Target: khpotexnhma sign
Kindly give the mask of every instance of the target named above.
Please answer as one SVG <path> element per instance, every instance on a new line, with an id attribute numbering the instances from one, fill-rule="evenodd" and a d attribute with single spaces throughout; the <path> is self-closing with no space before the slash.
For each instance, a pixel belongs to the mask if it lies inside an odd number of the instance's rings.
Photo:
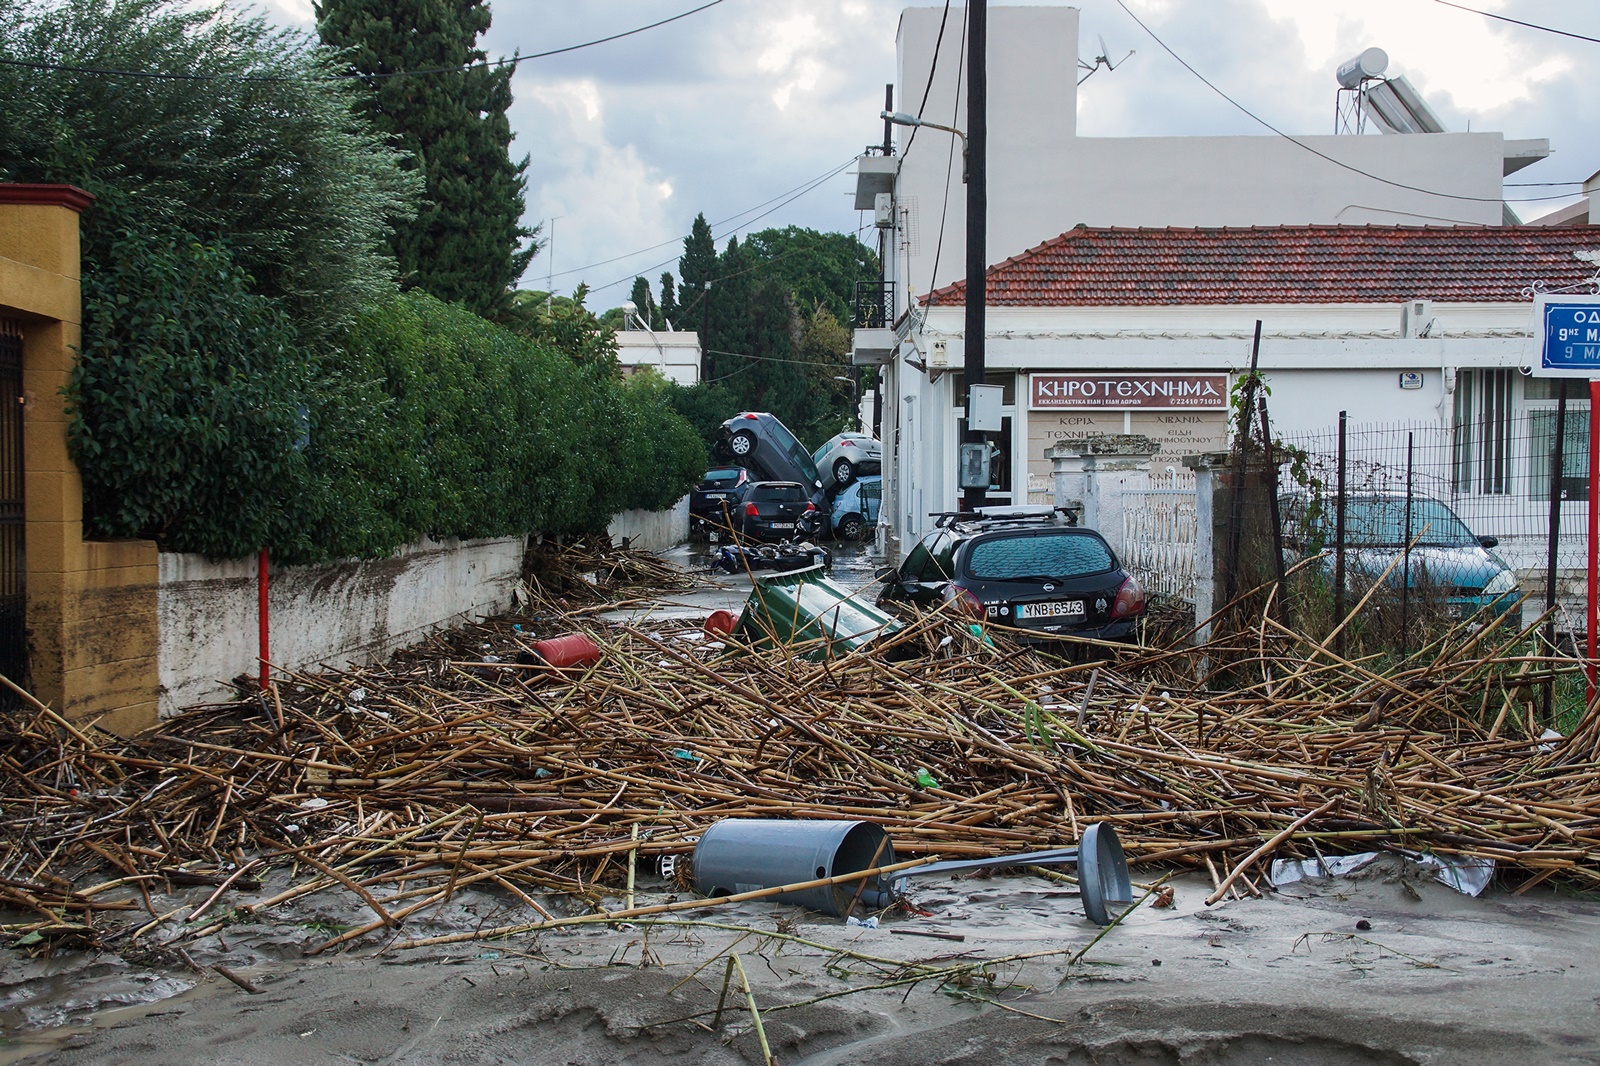
<path id="1" fill-rule="evenodd" d="M 1533 376 L 1580 378 L 1600 378 L 1600 296 L 1575 296 L 1540 294 L 1535 299 L 1535 336 L 1539 346 L 1539 358 L 1530 369 Z"/>
<path id="2" fill-rule="evenodd" d="M 1225 409 L 1228 401 L 1228 377 L 1225 373 L 1209 374 L 1124 374 L 1120 375 L 1053 373 L 1030 374 L 1030 408 L 1034 410 L 1101 409 Z"/>

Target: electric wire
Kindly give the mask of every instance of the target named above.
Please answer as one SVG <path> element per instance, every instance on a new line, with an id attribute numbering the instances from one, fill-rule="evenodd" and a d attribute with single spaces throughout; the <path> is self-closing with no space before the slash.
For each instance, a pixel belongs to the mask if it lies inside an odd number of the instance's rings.
<path id="1" fill-rule="evenodd" d="M 930 278 L 928 289 L 930 299 L 935 290 L 942 255 L 942 249 L 948 212 L 950 188 L 953 174 L 953 156 L 956 139 L 952 137 L 949 142 L 944 194 L 941 206 L 941 217 L 935 255 L 930 270 Z M 963 26 L 960 61 L 958 65 L 957 83 L 959 86 L 964 73 L 966 53 L 966 37 L 967 25 L 964 20 Z M 959 109 L 959 102 L 953 105 L 951 125 L 956 126 L 956 113 Z M 929 308 L 934 305 L 930 301 Z"/>
<path id="2" fill-rule="evenodd" d="M 1487 18 L 1566 37 L 1593 43 L 1600 43 L 1600 38 L 1593 37 L 1521 20 L 1469 7 L 1451 0 L 1433 0 L 1436 3 Z"/>
<path id="3" fill-rule="evenodd" d="M 1445 199 L 1483 203 L 1506 203 L 1507 197 L 1481 197 L 1444 192 L 1396 181 L 1373 174 L 1329 155 L 1278 128 L 1240 103 L 1209 80 L 1175 51 L 1131 10 L 1123 0 L 1116 0 L 1119 6 L 1152 40 L 1195 77 L 1236 109 L 1271 132 L 1313 155 L 1348 171 L 1392 187 Z M 1520 197 L 1513 201 L 1519 203 L 1570 199 L 1571 193 L 1536 197 Z"/>
<path id="4" fill-rule="evenodd" d="M 920 120 L 925 110 L 937 69 L 942 47 L 942 43 L 950 8 L 950 0 L 945 0 L 945 3 L 928 76 L 924 89 L 923 97 L 919 105 L 916 117 Z M 919 127 L 913 127 L 901 154 L 902 160 L 908 155 L 915 140 Z M 963 30 L 963 42 L 965 37 Z"/>
<path id="5" fill-rule="evenodd" d="M 509 65 L 514 68 L 520 63 L 568 53 L 607 43 L 648 31 L 688 17 L 720 4 L 726 0 L 708 0 L 699 6 L 649 24 L 581 43 L 527 55 L 516 55 L 511 58 L 452 66 L 376 73 L 351 72 L 327 75 L 336 79 L 378 79 L 463 72 Z M 292 80 L 286 76 L 221 73 L 209 74 L 190 74 L 167 72 L 146 72 L 39 62 L 0 56 L 0 64 L 48 71 L 167 80 L 213 81 L 224 80 L 275 82 Z"/>

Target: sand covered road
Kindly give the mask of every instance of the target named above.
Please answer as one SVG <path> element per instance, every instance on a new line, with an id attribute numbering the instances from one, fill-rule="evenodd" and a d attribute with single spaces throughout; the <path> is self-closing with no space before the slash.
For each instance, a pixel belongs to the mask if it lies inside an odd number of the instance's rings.
<path id="1" fill-rule="evenodd" d="M 1472 900 L 1389 858 L 1350 877 L 1295 884 L 1266 897 L 1203 907 L 1203 882 L 1178 880 L 1175 907 L 1137 910 L 1075 965 L 1068 960 L 1099 931 L 1083 919 L 1072 887 L 1025 874 L 918 883 L 916 898 L 932 917 L 890 917 L 877 929 L 858 928 L 790 907 L 755 903 L 691 913 L 675 922 L 556 930 L 514 939 L 403 950 L 367 942 L 336 958 L 305 958 L 298 951 L 326 932 L 294 927 L 240 927 L 190 949 L 200 964 L 221 963 L 263 991 L 253 996 L 218 977 L 169 968 L 164 979 L 192 989 L 154 1004 L 100 1013 L 91 1025 L 9 1038 L 0 1055 L 51 1064 L 463 1064 L 760 1063 L 762 1050 L 736 976 L 719 1027 L 711 1025 L 729 953 L 744 965 L 774 1058 L 785 1066 L 834 1064 L 1155 1063 L 1590 1063 L 1600 1057 L 1600 903 L 1539 891 L 1514 898 L 1494 888 Z M 475 905 L 471 903 L 407 932 L 418 937 L 461 925 Z M 913 964 L 936 976 L 904 985 Z M 905 934 L 906 929 L 964 937 L 958 941 Z"/>

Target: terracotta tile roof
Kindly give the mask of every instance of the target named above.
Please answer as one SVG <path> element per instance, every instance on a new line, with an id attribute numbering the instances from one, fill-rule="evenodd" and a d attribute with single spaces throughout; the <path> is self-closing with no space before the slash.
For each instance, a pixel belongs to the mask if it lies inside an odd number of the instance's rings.
<path id="1" fill-rule="evenodd" d="M 1285 226 L 1228 228 L 1075 228 L 987 270 L 988 306 L 1031 306 L 1330 303 L 1396 303 L 1418 298 L 1456 302 L 1525 301 L 1524 290 L 1537 280 L 1554 289 L 1595 277 L 1597 266 L 1573 258 L 1574 251 L 1600 251 L 1600 226 L 1522 227 Z M 922 299 L 945 307 L 963 302 L 965 281 L 937 290 Z"/>

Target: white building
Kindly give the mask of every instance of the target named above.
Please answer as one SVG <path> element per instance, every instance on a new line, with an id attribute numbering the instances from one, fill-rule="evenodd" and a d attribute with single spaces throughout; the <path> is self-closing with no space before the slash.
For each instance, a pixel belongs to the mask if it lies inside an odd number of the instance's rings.
<path id="1" fill-rule="evenodd" d="M 1076 136 L 1077 12 L 1071 8 L 996 7 L 989 10 L 987 260 L 992 263 L 986 347 L 990 383 L 1004 386 L 1006 428 L 997 438 L 1004 479 L 991 494 L 1021 503 L 1048 471 L 1042 451 L 1062 435 L 1132 431 L 1157 436 L 1168 455 L 1223 445 L 1226 387 L 1249 360 L 1254 319 L 1264 320 L 1262 367 L 1274 381 L 1273 408 L 1280 426 L 1327 427 L 1342 409 L 1361 422 L 1424 420 L 1448 429 L 1461 404 L 1532 401 L 1505 372 L 1525 364 L 1530 305 L 1523 286 L 1573 283 L 1594 272 L 1570 256 L 1600 239 L 1563 237 L 1520 260 L 1491 238 L 1434 246 L 1425 235 L 1503 232 L 1502 176 L 1549 154 L 1547 141 L 1511 141 L 1496 133 L 1377 136 L 1089 138 Z M 965 203 L 959 145 L 939 130 L 900 128 L 898 153 L 858 159 L 857 207 L 878 214 L 887 285 L 881 321 L 858 320 L 852 359 L 882 366 L 886 547 L 897 556 L 930 526 L 929 512 L 954 509 L 962 352 L 962 287 L 946 287 L 964 274 Z M 934 73 L 923 118 L 960 128 L 966 120 L 959 33 L 947 31 L 934 61 L 942 8 L 911 8 L 901 14 L 898 99 L 914 107 Z M 1051 409 L 1039 390 L 1055 375 L 1096 374 L 1130 378 L 1157 372 L 1208 376 L 1222 387 L 1223 400 L 1178 411 L 1112 405 Z M 1436 282 L 1428 256 L 1486 256 L 1465 293 Z M 1076 288 L 1029 287 L 1045 260 L 1059 255 Z M 1200 288 L 1187 285 L 1172 256 L 1176 241 L 1190 240 Z M 1383 236 L 1365 244 L 1341 239 L 1342 227 Z M 1488 285 L 1496 269 L 1519 268 L 1513 284 Z M 1153 227 L 1289 227 L 1277 229 L 1167 231 Z M 1228 256 L 1266 256 L 1255 275 Z M 1278 272 L 1318 264 L 1301 285 Z M 1138 255 L 1155 256 L 1143 274 L 1129 267 Z M 1411 258 L 1404 273 L 1388 258 L 1398 253 Z"/>
<path id="2" fill-rule="evenodd" d="M 655 331 L 638 326 L 616 332 L 618 361 L 626 374 L 643 367 L 651 367 L 673 383 L 691 387 L 700 380 L 701 354 L 699 335 L 694 331 Z"/>

